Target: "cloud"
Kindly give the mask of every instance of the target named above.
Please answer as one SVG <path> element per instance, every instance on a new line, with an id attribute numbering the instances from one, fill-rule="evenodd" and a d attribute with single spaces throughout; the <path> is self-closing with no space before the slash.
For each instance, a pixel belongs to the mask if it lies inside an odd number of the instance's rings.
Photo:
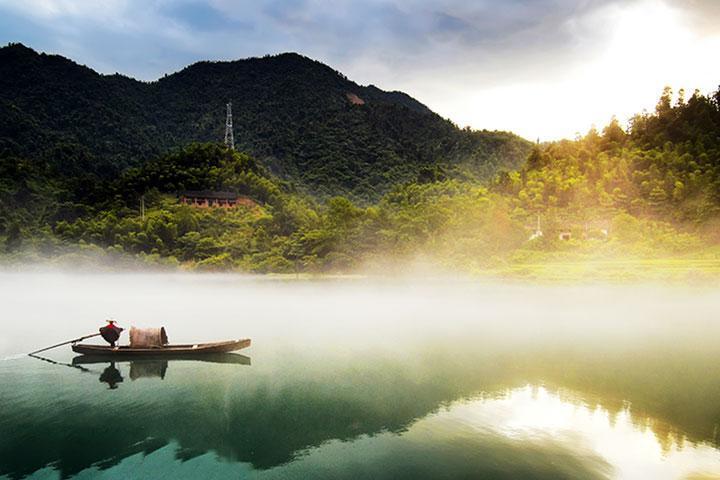
<path id="1" fill-rule="evenodd" d="M 708 59 L 705 67 L 695 65 L 697 55 L 683 55 L 673 44 L 672 34 L 682 46 L 707 51 L 719 33 L 720 3 L 714 0 L 480 0 L 469 2 L 462 0 L 340 0 L 330 3 L 319 0 L 261 0 L 240 2 L 233 0 L 0 0 L 0 42 L 20 41 L 43 51 L 63 54 L 105 73 L 119 72 L 150 81 L 200 59 L 227 60 L 294 50 L 331 65 L 361 83 L 405 91 L 460 124 L 481 128 L 506 128 L 534 137 L 572 136 L 571 123 L 582 129 L 607 120 L 608 109 L 642 108 L 645 104 L 631 101 L 636 89 L 646 88 L 654 98 L 658 93 L 656 82 L 636 73 L 620 82 L 629 72 L 617 72 L 617 78 L 602 69 L 624 68 L 634 72 L 640 66 L 666 82 L 694 80 L 691 76 L 673 75 L 671 62 L 679 62 L 698 79 L 691 87 L 707 87 L 709 77 L 720 74 Z M 618 92 L 618 105 L 607 99 L 593 106 L 594 90 L 602 87 L 599 77 L 612 89 L 623 89 L 623 81 L 630 86 L 631 93 Z M 667 69 L 657 69 L 658 50 L 652 41 L 682 57 L 667 59 Z M 546 108 L 566 114 L 551 125 L 541 116 Z M 664 37 L 646 23 L 659 22 L 671 32 Z M 589 98 L 582 99 L 582 82 L 587 83 Z M 578 103 L 588 102 L 587 114 L 579 111 Z M 635 59 L 627 53 L 630 48 L 638 51 Z M 633 81 L 641 76 L 645 84 Z"/>

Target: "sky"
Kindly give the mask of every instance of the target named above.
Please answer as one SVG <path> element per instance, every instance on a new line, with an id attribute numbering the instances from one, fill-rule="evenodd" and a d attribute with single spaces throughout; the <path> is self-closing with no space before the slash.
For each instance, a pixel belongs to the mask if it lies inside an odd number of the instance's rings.
<path id="1" fill-rule="evenodd" d="M 601 128 L 615 115 L 623 123 L 642 110 L 652 111 L 664 86 L 707 93 L 717 90 L 720 80 L 720 0 L 332 0 L 0 0 L 0 44 L 20 42 L 39 51 L 60 54 L 103 73 L 120 73 L 144 80 L 153 80 L 200 60 L 229 60 L 292 51 L 322 61 L 363 85 L 373 84 L 385 90 L 403 90 L 461 127 L 511 131 L 533 140 L 572 138 L 594 126 Z"/>

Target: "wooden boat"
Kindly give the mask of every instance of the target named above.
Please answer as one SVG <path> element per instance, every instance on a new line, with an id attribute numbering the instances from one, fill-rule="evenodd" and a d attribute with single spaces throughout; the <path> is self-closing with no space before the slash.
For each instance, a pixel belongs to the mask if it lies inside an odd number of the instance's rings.
<path id="1" fill-rule="evenodd" d="M 252 344 L 250 339 L 240 339 L 227 341 L 206 343 L 169 345 L 150 347 L 146 347 L 118 346 L 114 347 L 106 345 L 84 344 L 73 344 L 71 347 L 74 352 L 86 355 L 98 355 L 119 357 L 178 356 L 176 355 L 191 356 L 232 352 L 248 347 Z"/>

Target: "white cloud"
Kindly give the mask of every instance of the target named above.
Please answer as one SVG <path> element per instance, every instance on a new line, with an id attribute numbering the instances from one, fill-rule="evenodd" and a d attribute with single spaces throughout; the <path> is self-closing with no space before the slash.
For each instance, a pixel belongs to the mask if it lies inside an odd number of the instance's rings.
<path id="1" fill-rule="evenodd" d="M 658 0 L 648 0 L 627 5 L 610 5 L 570 19 L 561 26 L 568 34 L 568 45 L 552 45 L 545 51 L 519 51 L 508 60 L 487 55 L 477 64 L 468 63 L 454 65 L 442 72 L 429 73 L 399 80 L 400 87 L 421 98 L 432 108 L 463 126 L 508 129 L 530 138 L 553 139 L 563 137 L 573 137 L 576 131 L 585 132 L 594 124 L 602 127 L 615 114 L 622 121 L 645 108 L 652 110 L 664 85 L 709 91 L 720 83 L 720 64 L 711 60 L 720 49 L 720 32 L 710 35 L 702 35 L 693 28 L 689 13 Z M 488 76 L 486 69 L 495 72 Z"/>

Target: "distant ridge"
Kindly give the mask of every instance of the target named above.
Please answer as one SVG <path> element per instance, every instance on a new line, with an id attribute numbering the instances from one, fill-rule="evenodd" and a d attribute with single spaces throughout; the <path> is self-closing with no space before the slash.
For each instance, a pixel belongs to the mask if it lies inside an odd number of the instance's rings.
<path id="1" fill-rule="evenodd" d="M 510 133 L 462 130 L 405 93 L 383 91 L 375 86 L 360 86 L 326 65 L 295 53 L 220 62 L 201 61 L 153 82 L 142 82 L 119 74 L 103 75 L 63 57 L 39 53 L 16 42 L 0 49 L 0 155 L 14 155 L 61 166 L 67 176 L 88 172 L 109 177 L 169 150 L 197 141 L 223 141 L 225 103 L 232 100 L 237 150 L 247 151 L 276 174 L 319 196 L 344 194 L 373 200 L 399 182 L 416 180 L 429 171 L 458 172 L 484 178 L 500 169 L 520 166 L 531 146 L 528 142 Z"/>

